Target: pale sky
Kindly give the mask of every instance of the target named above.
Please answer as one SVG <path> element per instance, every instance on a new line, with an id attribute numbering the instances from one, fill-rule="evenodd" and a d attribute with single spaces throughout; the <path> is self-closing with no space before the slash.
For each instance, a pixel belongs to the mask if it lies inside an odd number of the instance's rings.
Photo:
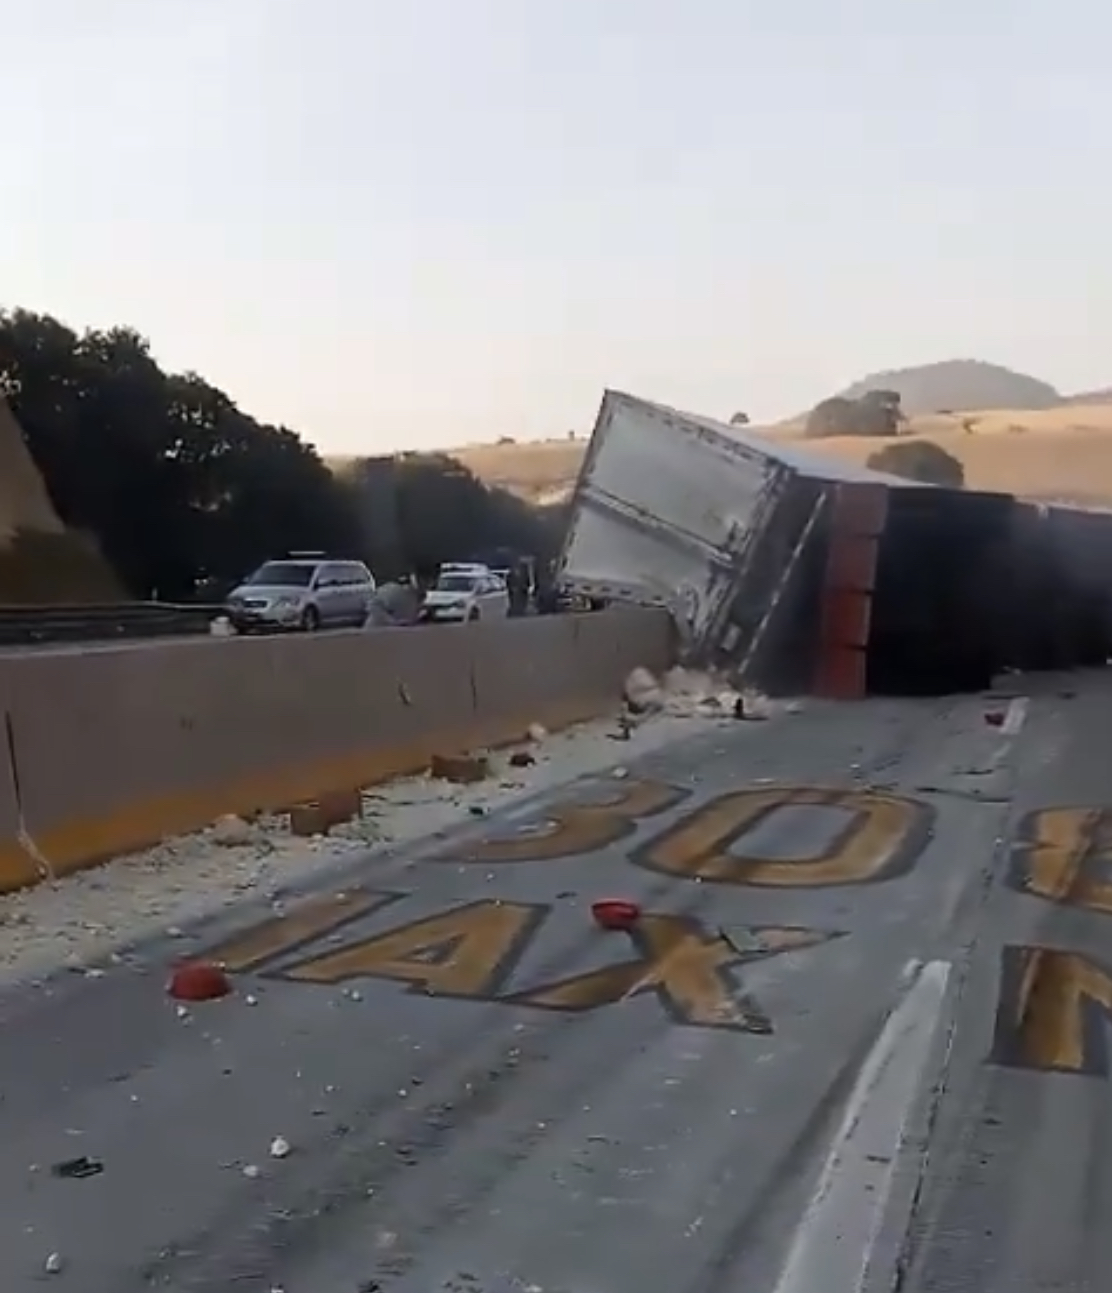
<path id="1" fill-rule="evenodd" d="M 1112 384 L 1112 8 L 1098 0 L 28 0 L 0 0 L 4 181 L 0 206 L 0 304 L 51 312 L 76 326 L 130 324 L 147 334 L 164 366 L 197 369 L 257 417 L 286 423 L 328 452 L 351 453 L 588 430 L 607 385 L 719 418 L 745 408 L 756 421 L 794 413 L 869 370 L 968 355 L 1009 364 L 1068 389 Z"/>

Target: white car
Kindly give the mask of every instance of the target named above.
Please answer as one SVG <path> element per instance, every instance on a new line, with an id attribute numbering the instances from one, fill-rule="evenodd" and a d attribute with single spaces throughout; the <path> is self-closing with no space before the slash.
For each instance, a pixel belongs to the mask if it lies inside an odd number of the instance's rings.
<path id="1" fill-rule="evenodd" d="M 425 595 L 421 618 L 427 622 L 467 622 L 507 617 L 509 610 L 509 598 L 505 582 L 486 569 L 455 566 L 443 568 L 435 586 Z"/>

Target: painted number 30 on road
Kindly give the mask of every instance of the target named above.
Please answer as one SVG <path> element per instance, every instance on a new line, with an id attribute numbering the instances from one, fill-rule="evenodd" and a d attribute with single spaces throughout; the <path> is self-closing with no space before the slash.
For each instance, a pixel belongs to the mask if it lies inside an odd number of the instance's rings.
<path id="1" fill-rule="evenodd" d="M 323 954 L 303 956 L 270 973 L 304 983 L 337 983 L 360 977 L 391 979 L 430 995 L 497 1001 L 567 1012 L 588 1009 L 653 992 L 677 1023 L 763 1033 L 772 1027 L 760 1007 L 738 992 L 731 973 L 747 961 L 810 947 L 839 936 L 838 932 L 775 927 L 748 930 L 745 951 L 686 917 L 647 914 L 631 937 L 634 956 L 600 970 L 509 991 L 510 976 L 550 911 L 549 905 L 485 900 L 414 919 Z M 739 789 L 712 799 L 636 843 L 628 855 L 633 865 L 675 878 L 776 890 L 872 884 L 894 879 L 912 868 L 930 837 L 932 809 L 912 799 L 874 791 L 776 787 Z M 1112 974 L 1078 954 L 1041 947 L 1010 947 L 1003 949 L 992 1059 L 996 1064 L 1105 1075 L 1109 1062 L 1098 1016 L 1112 1016 Z M 690 792 L 657 781 L 632 780 L 594 786 L 575 798 L 552 805 L 526 826 L 452 846 L 433 861 L 496 866 L 581 858 L 619 844 L 648 822 L 682 805 Z M 1107 877 L 1111 834 L 1102 811 L 1051 808 L 1026 819 L 1010 862 L 1009 883 L 1021 893 L 1098 913 L 1112 914 L 1112 882 Z M 310 903 L 295 915 L 267 923 L 212 951 L 234 970 L 256 969 L 314 943 L 347 924 L 408 897 L 397 893 L 358 893 L 343 908 L 334 902 Z M 821 852 L 808 856 L 768 858 L 745 852 L 746 838 L 775 813 L 798 807 L 828 809 L 840 825 Z"/>

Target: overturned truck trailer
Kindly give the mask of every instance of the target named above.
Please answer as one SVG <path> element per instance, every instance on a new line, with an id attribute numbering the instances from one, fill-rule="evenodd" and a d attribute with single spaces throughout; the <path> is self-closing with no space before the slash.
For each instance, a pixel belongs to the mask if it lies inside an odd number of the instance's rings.
<path id="1" fill-rule="evenodd" d="M 1104 661 L 1109 649 L 1109 587 L 1112 583 L 1112 517 L 1022 504 L 1009 495 L 942 489 L 859 468 L 617 392 L 606 392 L 577 485 L 558 574 L 563 588 L 582 597 L 666 605 L 674 615 L 685 655 L 692 663 L 720 667 L 769 692 L 854 697 L 870 693 L 933 694 L 982 689 L 1003 669 L 1061 667 Z"/>

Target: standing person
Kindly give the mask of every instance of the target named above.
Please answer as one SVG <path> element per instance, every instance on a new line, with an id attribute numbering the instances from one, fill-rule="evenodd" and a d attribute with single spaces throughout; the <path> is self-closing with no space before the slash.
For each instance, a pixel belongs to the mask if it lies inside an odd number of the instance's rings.
<path id="1" fill-rule="evenodd" d="M 536 602 L 538 614 L 553 614 L 558 612 L 559 608 L 558 588 L 556 579 L 555 562 L 546 562 L 537 572 Z"/>
<path id="2" fill-rule="evenodd" d="M 519 559 L 514 562 L 507 576 L 507 590 L 509 597 L 509 615 L 514 616 L 519 616 L 526 613 L 529 593 L 528 577 L 524 562 Z"/>
<path id="3" fill-rule="evenodd" d="M 396 579 L 380 586 L 373 597 L 365 624 L 367 628 L 400 626 L 414 624 L 419 620 L 422 597 L 414 579 L 409 574 L 402 574 Z"/>

